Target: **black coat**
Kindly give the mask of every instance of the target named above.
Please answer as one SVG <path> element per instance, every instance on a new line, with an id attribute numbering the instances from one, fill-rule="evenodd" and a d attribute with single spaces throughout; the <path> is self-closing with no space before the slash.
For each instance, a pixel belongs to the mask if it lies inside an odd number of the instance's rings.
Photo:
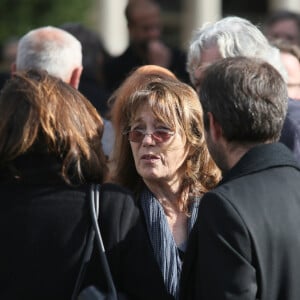
<path id="1" fill-rule="evenodd" d="M 5 170 L 0 170 L 0 235 L 1 239 L 0 256 L 0 299 L 17 300 L 21 299 L 66 300 L 70 299 L 74 287 L 86 241 L 86 237 L 91 220 L 88 209 L 88 185 L 73 187 L 67 186 L 56 174 L 58 167 L 51 161 L 44 160 L 24 167 L 24 173 L 28 174 L 26 182 L 5 179 Z M 131 220 L 131 215 L 136 209 L 130 193 L 115 185 L 103 185 L 102 207 L 108 202 L 113 202 L 115 206 L 120 208 L 112 218 L 114 224 L 110 227 L 112 240 L 117 244 L 129 229 Z M 101 264 L 97 264 L 86 275 L 86 284 L 102 285 L 102 268 Z M 125 223 L 118 220 L 120 214 L 126 219 Z"/>
<path id="2" fill-rule="evenodd" d="M 163 279 L 162 274 L 157 263 L 147 230 L 145 220 L 142 213 L 142 210 L 138 202 L 132 207 L 131 203 L 126 202 L 127 208 L 124 203 L 115 201 L 114 196 L 111 192 L 105 192 L 101 194 L 106 199 L 111 199 L 111 201 L 100 201 L 100 226 L 104 244 L 106 248 L 106 252 L 117 289 L 128 297 L 129 300 L 170 300 L 175 299 L 167 291 Z"/>
<path id="3" fill-rule="evenodd" d="M 259 146 L 249 151 L 228 173 L 221 182 L 218 187 L 204 196 L 200 204 L 197 222 L 191 234 L 183 268 L 181 287 L 181 300 L 187 300 L 193 299 L 202 300 L 236 299 L 243 300 L 296 300 L 300 299 L 300 236 L 299 232 L 300 224 L 300 169 L 289 150 L 283 145 L 279 143 Z"/>
<path id="4" fill-rule="evenodd" d="M 66 300 L 70 299 L 80 267 L 82 255 L 84 251 L 88 229 L 91 223 L 88 204 L 89 186 L 69 187 L 58 176 L 59 165 L 55 164 L 55 160 L 49 159 L 42 160 L 32 156 L 30 160 L 22 161 L 22 174 L 26 174 L 24 181 L 7 179 L 5 171 L 0 169 L 0 234 L 1 238 L 0 257 L 0 299 L 17 300 L 21 299 Z M 99 222 L 104 244 L 112 273 L 118 290 L 128 295 L 130 300 L 163 300 L 174 299 L 167 292 L 148 235 L 144 219 L 140 214 L 140 208 L 128 191 L 116 185 L 106 183 L 101 188 Z M 87 271 L 83 287 L 92 284 L 102 288 L 105 292 L 105 280 L 98 254 L 95 249 Z"/>

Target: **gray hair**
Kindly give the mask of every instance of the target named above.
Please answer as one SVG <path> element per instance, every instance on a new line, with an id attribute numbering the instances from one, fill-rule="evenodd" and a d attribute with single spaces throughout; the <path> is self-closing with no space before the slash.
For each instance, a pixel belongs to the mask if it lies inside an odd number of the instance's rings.
<path id="1" fill-rule="evenodd" d="M 189 72 L 192 83 L 194 81 L 193 74 L 194 69 L 199 66 L 202 50 L 217 46 L 223 58 L 239 56 L 254 57 L 262 59 L 266 61 L 276 68 L 285 80 L 287 80 L 287 75 L 280 58 L 280 53 L 278 49 L 272 46 L 262 32 L 253 24 L 248 20 L 238 17 L 233 16 L 229 17 L 226 17 L 214 23 L 205 23 L 202 27 L 195 31 L 190 43 L 187 60 L 187 71 Z"/>
<path id="2" fill-rule="evenodd" d="M 35 29 L 30 31 L 20 39 L 18 46 L 16 61 L 16 70 L 19 71 L 32 69 L 41 70 L 46 70 L 51 75 L 59 78 L 65 81 L 69 80 L 70 75 L 75 68 L 82 66 L 82 54 L 81 43 L 71 34 L 61 29 L 50 26 Z"/>

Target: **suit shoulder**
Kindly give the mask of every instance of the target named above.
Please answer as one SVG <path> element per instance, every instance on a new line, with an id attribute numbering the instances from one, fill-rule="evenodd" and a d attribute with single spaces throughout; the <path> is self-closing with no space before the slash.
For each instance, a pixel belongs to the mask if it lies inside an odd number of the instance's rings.
<path id="1" fill-rule="evenodd" d="M 130 196 L 133 197 L 133 193 L 128 189 L 120 185 L 114 183 L 108 182 L 106 183 L 104 183 L 101 187 L 101 191 L 104 193 L 110 193 Z"/>
<path id="2" fill-rule="evenodd" d="M 205 206 L 220 207 L 230 207 L 235 210 L 238 210 L 241 195 L 243 195 L 240 190 L 241 186 L 240 187 L 238 183 L 234 183 L 230 182 L 229 183 L 225 183 L 206 193 L 202 198 L 200 203 Z"/>

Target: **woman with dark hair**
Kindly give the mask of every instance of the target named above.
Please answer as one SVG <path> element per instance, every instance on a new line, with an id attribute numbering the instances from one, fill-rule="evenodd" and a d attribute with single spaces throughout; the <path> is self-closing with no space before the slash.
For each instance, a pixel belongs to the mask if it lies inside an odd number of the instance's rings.
<path id="1" fill-rule="evenodd" d="M 26 73 L 17 73 L 5 84 L 0 97 L 0 220 L 0 233 L 2 240 L 0 251 L 0 299 L 70 299 L 73 291 L 85 248 L 87 236 L 91 222 L 89 211 L 89 183 L 103 183 L 107 173 L 106 160 L 101 147 L 101 139 L 103 128 L 103 121 L 91 103 L 75 89 L 61 80 L 42 72 L 30 71 Z M 122 238 L 134 217 L 135 210 L 130 194 L 117 186 L 105 183 L 101 189 L 101 216 L 113 203 L 121 208 L 122 216 L 111 213 L 110 217 L 114 222 L 110 230 L 116 244 Z M 86 274 L 85 283 L 103 286 L 102 268 L 96 255 L 93 254 L 90 268 Z"/>

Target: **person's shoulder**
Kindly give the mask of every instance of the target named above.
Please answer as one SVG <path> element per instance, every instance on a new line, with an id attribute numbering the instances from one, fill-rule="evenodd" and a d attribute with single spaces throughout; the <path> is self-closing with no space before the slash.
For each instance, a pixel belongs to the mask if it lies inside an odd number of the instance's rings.
<path id="1" fill-rule="evenodd" d="M 295 100 L 291 98 L 289 98 L 288 101 L 288 112 L 290 112 L 292 110 L 297 110 L 298 113 L 300 110 L 300 102 L 299 100 Z"/>
<path id="2" fill-rule="evenodd" d="M 131 50 L 128 48 L 126 49 L 121 53 L 117 55 L 111 56 L 106 62 L 106 68 L 110 68 L 109 67 L 117 65 L 120 61 L 122 61 L 127 58 L 128 55 L 129 57 Z"/>
<path id="3" fill-rule="evenodd" d="M 139 215 L 139 209 L 136 202 L 134 197 L 131 191 L 123 187 L 113 183 L 106 183 L 101 186 L 100 199 L 100 210 L 104 212 L 108 222 L 109 222 L 113 219 L 118 220 L 121 222 L 125 222 L 124 224 L 130 223 L 131 224 L 135 223 Z"/>
<path id="4" fill-rule="evenodd" d="M 107 191 L 114 192 L 118 192 L 127 194 L 131 194 L 131 191 L 128 189 L 118 184 L 111 182 L 106 182 L 102 184 L 101 189 L 103 191 L 109 192 Z"/>
<path id="5" fill-rule="evenodd" d="M 128 189 L 115 183 L 107 182 L 108 183 L 104 183 L 101 187 L 101 193 L 107 197 L 105 198 L 124 199 L 128 199 L 133 201 L 134 197 L 132 192 Z"/>
<path id="6" fill-rule="evenodd" d="M 223 219 L 224 215 L 229 215 L 236 214 L 239 210 L 235 204 L 236 199 L 230 195 L 231 193 L 227 191 L 231 189 L 230 184 L 227 183 L 226 185 L 217 187 L 213 190 L 206 193 L 201 199 L 199 207 L 198 217 L 202 219 L 202 218 L 206 218 L 210 216 L 207 220 L 211 223 L 212 222 L 218 222 Z"/>
<path id="7" fill-rule="evenodd" d="M 255 178 L 252 178 L 252 176 L 257 177 L 257 174 L 249 174 L 244 176 L 238 176 L 222 182 L 213 189 L 204 194 L 201 199 L 200 203 L 204 202 L 213 203 L 218 203 L 223 202 L 230 206 L 235 206 L 239 204 L 240 198 L 243 193 L 247 193 L 247 191 L 251 192 L 251 187 L 248 183 L 251 177 L 255 182 Z"/>

